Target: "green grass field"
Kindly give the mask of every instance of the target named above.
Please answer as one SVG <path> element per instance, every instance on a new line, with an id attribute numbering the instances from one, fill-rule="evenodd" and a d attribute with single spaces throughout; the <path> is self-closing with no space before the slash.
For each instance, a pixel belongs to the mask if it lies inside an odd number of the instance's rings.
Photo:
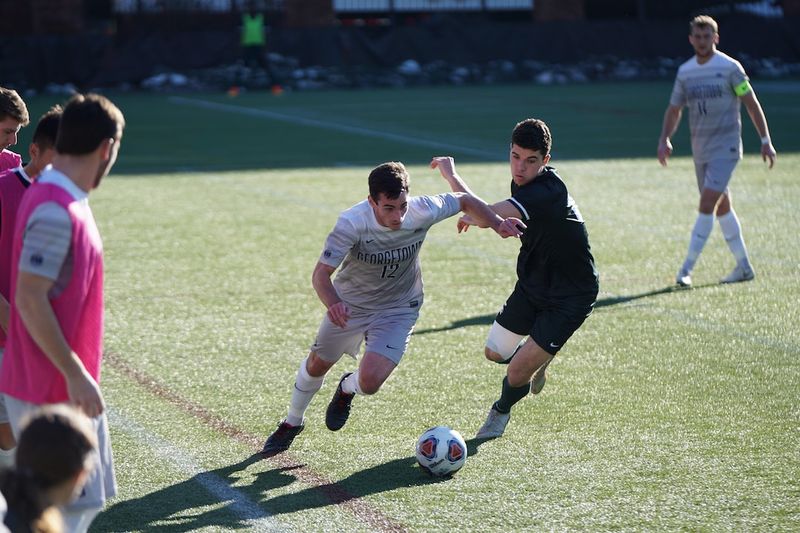
<path id="1" fill-rule="evenodd" d="M 726 287 L 716 283 L 734 264 L 716 227 L 696 269 L 694 290 L 670 289 L 686 248 L 697 202 L 685 123 L 676 139 L 676 157 L 665 170 L 655 160 L 655 146 L 670 88 L 668 82 L 552 87 L 508 86 L 263 95 L 112 95 L 129 120 L 118 166 L 91 200 L 106 245 L 107 353 L 102 384 L 109 411 L 120 492 L 95 522 L 92 531 L 350 530 L 354 531 L 683 530 L 797 531 L 800 527 L 800 310 L 800 238 L 800 153 L 798 87 L 759 91 L 780 157 L 770 172 L 755 154 L 759 142 L 745 116 L 745 156 L 732 183 L 737 207 L 757 274 L 755 281 Z M 529 115 L 547 119 L 555 137 L 554 160 L 585 216 L 602 281 L 596 310 L 552 363 L 544 393 L 518 403 L 504 438 L 479 444 L 471 439 L 498 394 L 505 368 L 486 361 L 481 353 L 489 325 L 513 286 L 517 243 L 478 230 L 457 236 L 454 218 L 433 228 L 421 253 L 427 298 L 409 352 L 378 395 L 356 398 L 349 423 L 337 434 L 324 429 L 324 410 L 341 373 L 356 366 L 349 358 L 337 365 L 310 408 L 308 426 L 289 452 L 267 461 L 252 456 L 285 413 L 296 369 L 312 341 L 324 310 L 310 286 L 311 271 L 338 213 L 365 197 L 368 169 L 385 160 L 402 160 L 410 167 L 414 195 L 445 191 L 446 183 L 425 165 L 432 155 L 456 155 L 460 173 L 480 196 L 493 201 L 508 197 L 507 142 L 513 123 Z M 416 468 L 412 448 L 422 430 L 437 424 L 451 425 L 468 439 L 470 458 L 453 479 L 435 482 Z M 30 103 L 34 115 L 53 102 L 42 96 Z"/>

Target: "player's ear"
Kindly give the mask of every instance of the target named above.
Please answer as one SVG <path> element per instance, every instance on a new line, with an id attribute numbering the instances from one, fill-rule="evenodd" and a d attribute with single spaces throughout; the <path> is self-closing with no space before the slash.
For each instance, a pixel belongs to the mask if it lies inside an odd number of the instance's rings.
<path id="1" fill-rule="evenodd" d="M 105 138 L 101 143 L 98 149 L 100 152 L 101 157 L 103 161 L 108 161 L 111 157 L 111 152 L 113 144 L 116 142 L 113 138 Z"/>
<path id="2" fill-rule="evenodd" d="M 35 143 L 31 142 L 28 149 L 30 160 L 32 161 L 36 160 L 37 156 L 39 152 L 39 146 Z"/>
<path id="3" fill-rule="evenodd" d="M 551 158 L 551 154 L 548 153 L 548 154 L 544 156 L 542 160 L 543 164 L 543 165 L 547 165 L 549 162 Z"/>

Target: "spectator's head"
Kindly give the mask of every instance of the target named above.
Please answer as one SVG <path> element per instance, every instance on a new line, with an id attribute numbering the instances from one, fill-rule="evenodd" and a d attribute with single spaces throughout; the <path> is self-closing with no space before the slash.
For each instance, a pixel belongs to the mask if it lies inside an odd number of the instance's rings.
<path id="1" fill-rule="evenodd" d="M 51 163 L 55 152 L 55 144 L 61 117 L 63 110 L 60 105 L 55 105 L 42 115 L 38 122 L 29 148 L 30 162 L 25 169 L 32 178 L 38 175 L 45 166 Z"/>
<path id="2" fill-rule="evenodd" d="M 98 167 L 93 187 L 97 187 L 103 177 L 107 175 L 116 160 L 125 124 L 125 120 L 121 111 L 108 99 L 101 95 L 89 93 L 85 95 L 77 93 L 68 101 L 64 109 L 58 131 L 55 148 L 58 155 L 77 157 L 97 157 Z"/>
<path id="3" fill-rule="evenodd" d="M 30 480 L 37 489 L 46 495 L 46 501 L 51 505 L 62 505 L 71 501 L 79 494 L 92 467 L 97 447 L 97 437 L 88 418 L 76 409 L 63 405 L 41 407 L 23 423 L 16 453 L 16 471 L 22 476 Z"/>
<path id="4" fill-rule="evenodd" d="M 29 122 L 29 116 L 27 108 L 23 100 L 15 90 L 0 87 L 0 150 L 7 148 L 17 143 L 17 135 L 21 127 L 27 126 Z"/>
<path id="5" fill-rule="evenodd" d="M 41 407 L 21 422 L 21 432 L 17 446 L 15 468 L 0 473 L 0 489 L 7 503 L 7 516 L 13 517 L 14 530 L 55 533 L 63 531 L 63 523 L 59 508 L 75 499 L 79 494 L 96 460 L 97 440 L 96 434 L 89 419 L 78 410 L 63 404 Z"/>

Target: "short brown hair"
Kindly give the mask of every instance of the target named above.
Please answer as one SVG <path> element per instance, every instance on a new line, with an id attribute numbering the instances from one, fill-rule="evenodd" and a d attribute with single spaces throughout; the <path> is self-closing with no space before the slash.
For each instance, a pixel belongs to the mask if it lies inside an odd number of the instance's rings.
<path id="1" fill-rule="evenodd" d="M 73 155 L 85 155 L 94 151 L 106 139 L 113 138 L 116 142 L 121 139 L 125 123 L 124 115 L 110 100 L 99 94 L 75 94 L 67 103 L 63 111 L 55 146 L 58 153 Z"/>
<path id="2" fill-rule="evenodd" d="M 511 143 L 523 148 L 540 152 L 542 156 L 547 156 L 550 152 L 552 144 L 552 138 L 549 128 L 545 122 L 539 119 L 529 118 L 518 123 L 514 128 L 511 139 Z"/>
<path id="3" fill-rule="evenodd" d="M 0 120 L 10 117 L 19 122 L 21 126 L 27 126 L 30 120 L 28 110 L 26 104 L 15 90 L 0 87 Z"/>
<path id="4" fill-rule="evenodd" d="M 402 192 L 409 193 L 409 176 L 407 170 L 401 162 L 387 162 L 380 165 L 371 171 L 368 178 L 369 188 L 369 192 L 374 201 L 378 203 L 381 192 L 389 199 L 395 199 L 399 197 Z"/>
<path id="5" fill-rule="evenodd" d="M 60 105 L 55 105 L 40 117 L 32 138 L 32 143 L 36 144 L 41 149 L 47 149 L 55 146 L 59 125 L 63 110 Z"/>
<path id="6" fill-rule="evenodd" d="M 691 20 L 689 24 L 689 33 L 691 34 L 695 28 L 702 29 L 707 28 L 711 28 L 714 34 L 718 34 L 718 24 L 711 16 L 705 15 L 698 15 Z"/>

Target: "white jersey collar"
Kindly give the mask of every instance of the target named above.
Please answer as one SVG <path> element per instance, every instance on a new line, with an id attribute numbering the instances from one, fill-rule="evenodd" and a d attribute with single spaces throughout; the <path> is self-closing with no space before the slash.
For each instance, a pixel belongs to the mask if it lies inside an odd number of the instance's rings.
<path id="1" fill-rule="evenodd" d="M 71 179 L 61 172 L 52 167 L 52 165 L 48 165 L 42 172 L 37 181 L 41 183 L 46 183 L 56 185 L 60 187 L 70 194 L 76 201 L 88 201 L 88 193 L 84 191 L 74 183 Z"/>

